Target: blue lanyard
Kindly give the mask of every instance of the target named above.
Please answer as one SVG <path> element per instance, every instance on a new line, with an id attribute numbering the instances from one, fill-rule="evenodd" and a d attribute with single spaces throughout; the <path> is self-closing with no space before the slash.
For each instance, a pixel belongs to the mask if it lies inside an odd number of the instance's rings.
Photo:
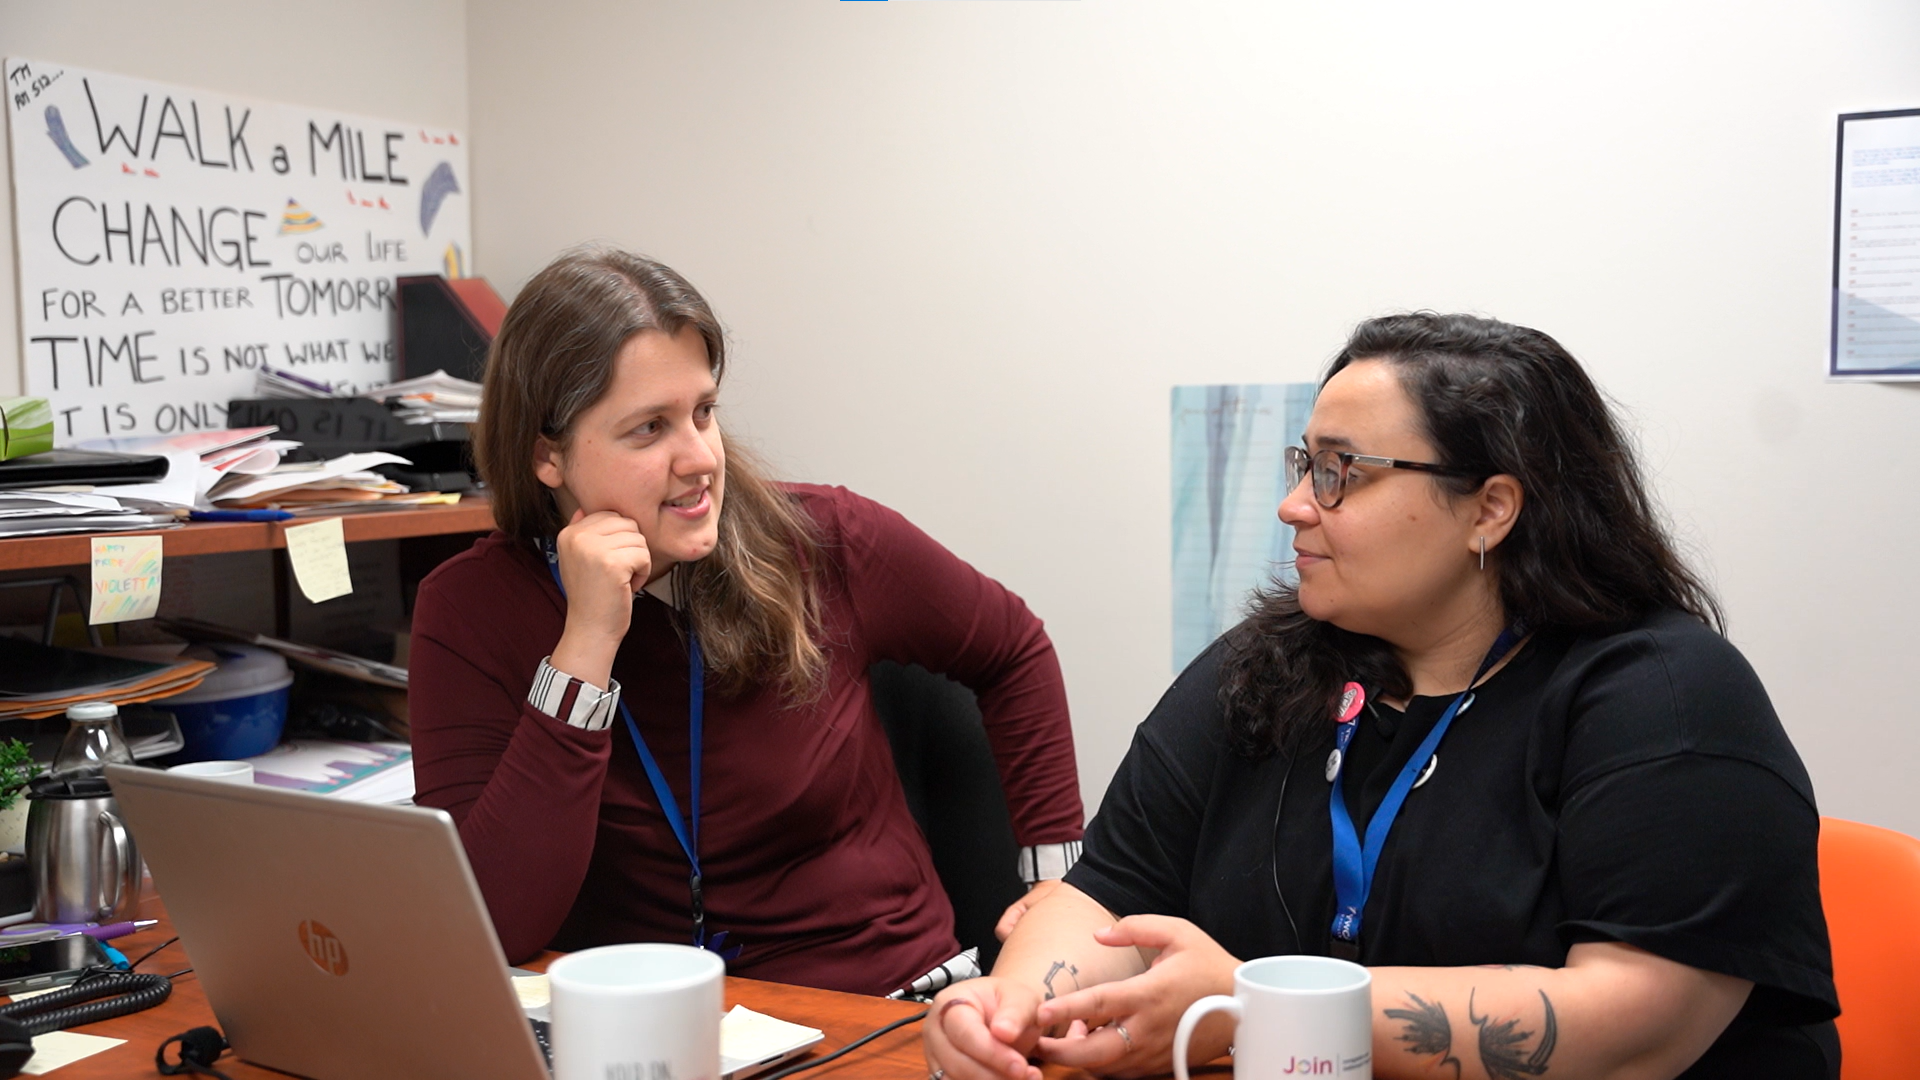
<path id="1" fill-rule="evenodd" d="M 669 825 L 688 860 L 691 870 L 689 881 L 693 922 L 693 945 L 720 952 L 727 932 L 718 932 L 709 943 L 706 932 L 702 875 L 698 857 L 703 752 L 704 676 L 702 655 L 696 635 L 690 623 L 687 628 L 689 671 L 690 814 L 684 817 L 657 761 L 644 740 L 624 698 L 619 703 L 620 713 L 629 731 L 651 785 Z M 563 598 L 567 595 L 559 572 L 557 548 L 552 540 L 543 538 L 540 542 L 551 575 Z M 736 946 L 729 957 L 739 955 Z"/>
<path id="2" fill-rule="evenodd" d="M 1330 811 L 1333 843 L 1333 873 L 1336 895 L 1336 912 L 1330 932 L 1356 956 L 1363 914 L 1385 840 L 1407 797 L 1456 716 L 1473 704 L 1472 687 L 1497 663 L 1509 653 L 1525 632 L 1517 622 L 1501 632 L 1465 691 L 1455 698 L 1397 775 L 1368 825 L 1363 848 L 1347 806 L 1343 788 L 1345 755 L 1358 724 L 1358 703 L 1341 716 L 1336 737 L 1337 745 L 1331 765 Z"/>

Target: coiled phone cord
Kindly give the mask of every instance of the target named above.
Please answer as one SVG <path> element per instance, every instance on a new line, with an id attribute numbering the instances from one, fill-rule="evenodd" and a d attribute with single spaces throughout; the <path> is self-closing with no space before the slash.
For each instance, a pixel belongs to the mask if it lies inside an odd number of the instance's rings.
<path id="1" fill-rule="evenodd" d="M 39 1035 L 69 1027 L 101 1021 L 153 1007 L 165 1001 L 171 993 L 172 981 L 168 976 L 127 972 L 106 968 L 93 968 L 75 982 L 65 987 L 0 1007 L 0 1017 L 13 1019 L 23 1024 L 30 1035 Z"/>

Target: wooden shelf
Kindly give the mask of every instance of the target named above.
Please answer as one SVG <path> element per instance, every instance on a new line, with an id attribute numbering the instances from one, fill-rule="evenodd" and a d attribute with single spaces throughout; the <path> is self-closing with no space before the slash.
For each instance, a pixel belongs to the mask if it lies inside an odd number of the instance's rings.
<path id="1" fill-rule="evenodd" d="M 469 495 L 456 505 L 403 510 L 363 512 L 341 515 L 346 542 L 353 542 L 489 531 L 495 527 L 489 502 Z M 191 523 L 175 528 L 141 532 L 100 534 L 117 536 L 158 534 L 166 537 L 163 546 L 165 558 L 228 552 L 285 548 L 285 527 L 325 520 L 324 516 L 274 523 Z M 0 540 L 0 571 L 89 564 L 92 533 Z"/>

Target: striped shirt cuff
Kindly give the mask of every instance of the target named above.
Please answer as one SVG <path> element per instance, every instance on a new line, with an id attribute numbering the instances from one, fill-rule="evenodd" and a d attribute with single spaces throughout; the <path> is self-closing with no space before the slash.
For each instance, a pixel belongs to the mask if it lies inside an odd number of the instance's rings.
<path id="1" fill-rule="evenodd" d="M 527 699 L 534 708 L 571 726 L 590 731 L 598 731 L 608 728 L 619 701 L 620 687 L 617 680 L 610 680 L 610 689 L 603 690 L 554 668 L 550 656 L 542 660 Z"/>
<path id="2" fill-rule="evenodd" d="M 1018 873 L 1024 883 L 1031 886 L 1041 881 L 1061 878 L 1079 860 L 1082 850 L 1082 841 L 1040 844 L 1024 847 L 1020 851 L 1018 861 Z"/>

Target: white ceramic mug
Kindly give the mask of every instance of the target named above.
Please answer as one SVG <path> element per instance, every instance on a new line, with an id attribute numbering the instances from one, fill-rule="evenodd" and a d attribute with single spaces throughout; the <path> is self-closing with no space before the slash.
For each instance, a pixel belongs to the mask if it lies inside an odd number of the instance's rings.
<path id="1" fill-rule="evenodd" d="M 587 949 L 556 959 L 549 968 L 553 1080 L 719 1080 L 724 961 L 714 953 L 682 944 L 626 944 Z"/>
<path id="2" fill-rule="evenodd" d="M 239 784 L 254 784 L 254 766 L 248 761 L 210 760 L 170 766 L 167 772 Z"/>
<path id="3" fill-rule="evenodd" d="M 1172 1053 L 1176 1080 L 1188 1080 L 1187 1053 L 1194 1026 L 1205 1016 L 1217 1010 L 1233 1014 L 1237 1025 L 1234 1054 L 1235 1080 L 1270 1080 L 1298 1076 L 1321 1076 L 1347 1080 L 1371 1080 L 1371 972 L 1357 964 L 1329 957 L 1296 955 L 1259 958 L 1244 962 L 1234 971 L 1235 994 L 1204 997 L 1189 1007 L 1177 1026 Z"/>

